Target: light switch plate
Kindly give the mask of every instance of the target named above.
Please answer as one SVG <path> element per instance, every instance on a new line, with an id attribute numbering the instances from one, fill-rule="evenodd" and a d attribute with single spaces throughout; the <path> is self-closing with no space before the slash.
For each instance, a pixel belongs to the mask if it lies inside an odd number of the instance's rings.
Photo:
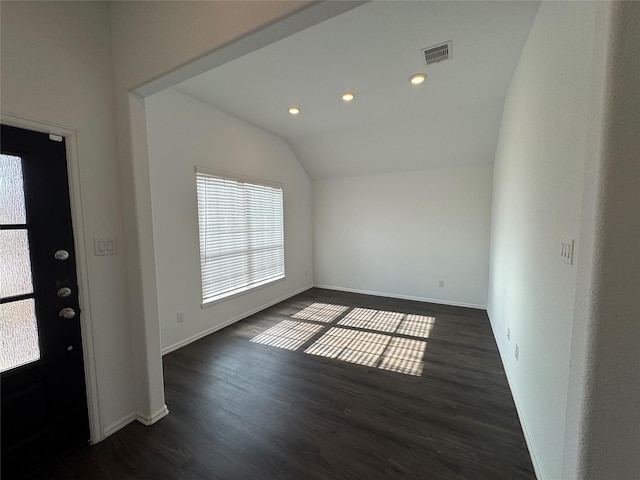
<path id="1" fill-rule="evenodd" d="M 573 264 L 574 239 L 570 238 L 563 238 L 561 241 L 561 250 L 560 254 L 561 260 L 565 263 L 569 264 Z"/>
<path id="2" fill-rule="evenodd" d="M 109 255 L 113 255 L 117 254 L 117 239 L 114 237 L 103 237 L 97 238 L 97 236 L 94 240 L 94 255 L 99 256 Z"/>

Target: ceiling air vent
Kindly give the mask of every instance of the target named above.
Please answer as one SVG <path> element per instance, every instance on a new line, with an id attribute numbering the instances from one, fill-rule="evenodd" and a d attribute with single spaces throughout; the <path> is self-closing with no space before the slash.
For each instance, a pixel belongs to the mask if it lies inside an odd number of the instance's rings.
<path id="1" fill-rule="evenodd" d="M 426 63 L 427 65 L 439 62 L 451 58 L 451 41 L 421 50 L 424 52 Z"/>

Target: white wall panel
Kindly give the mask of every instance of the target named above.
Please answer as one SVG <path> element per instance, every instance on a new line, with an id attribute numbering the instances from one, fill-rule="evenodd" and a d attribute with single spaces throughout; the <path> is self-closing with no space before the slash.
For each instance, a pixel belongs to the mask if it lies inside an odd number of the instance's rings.
<path id="1" fill-rule="evenodd" d="M 313 181 L 313 215 L 315 284 L 332 287 L 484 308 L 486 304 L 487 292 L 492 168 L 490 164 L 476 166 L 432 169 L 414 172 Z M 440 280 L 444 280 L 444 287 L 438 286 Z"/>
<path id="2" fill-rule="evenodd" d="M 309 178 L 285 142 L 279 138 L 173 89 L 148 97 L 146 103 L 153 212 L 153 224 L 156 253 L 156 266 L 162 346 L 165 351 L 185 343 L 201 335 L 226 325 L 277 299 L 284 298 L 312 284 L 311 236 L 311 190 Z M 223 173 L 279 183 L 283 186 L 285 221 L 285 279 L 242 295 L 201 308 L 202 299 L 195 171 L 196 165 Z M 184 322 L 177 323 L 177 312 L 183 312 Z"/>

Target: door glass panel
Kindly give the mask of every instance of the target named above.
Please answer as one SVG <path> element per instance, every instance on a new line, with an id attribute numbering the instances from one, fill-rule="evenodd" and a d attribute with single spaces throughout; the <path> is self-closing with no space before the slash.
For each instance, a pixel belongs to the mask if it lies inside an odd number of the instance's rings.
<path id="1" fill-rule="evenodd" d="M 32 274 L 28 238 L 28 233 L 26 229 L 21 229 L 17 230 L 4 230 L 0 231 L 0 297 L 4 298 L 19 295 L 28 294 L 33 292 Z"/>
<path id="2" fill-rule="evenodd" d="M 23 187 L 22 159 L 16 156 L 3 154 L 0 157 L 0 224 L 26 224 L 26 219 L 25 199 Z"/>
<path id="3" fill-rule="evenodd" d="M 8 303 L 0 304 L 0 372 L 5 371 L 37 360 L 41 357 L 38 340 L 38 334 L 34 303 L 34 299 L 27 299 Z"/>
<path id="4" fill-rule="evenodd" d="M 35 313 L 35 302 L 32 298 L 0 304 L 0 372 L 38 360 L 40 355 L 37 323 Z M 28 234 L 27 228 L 0 229 L 0 296 L 3 300 L 9 297 L 33 293 L 33 286 Z M 26 214 L 22 167 L 22 161 L 20 157 L 2 154 L 0 158 L 0 225 L 26 225 Z"/>

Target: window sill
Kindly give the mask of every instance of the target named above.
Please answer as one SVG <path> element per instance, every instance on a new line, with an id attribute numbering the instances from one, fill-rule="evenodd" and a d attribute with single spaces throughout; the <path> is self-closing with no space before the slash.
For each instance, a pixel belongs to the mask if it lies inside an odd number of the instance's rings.
<path id="1" fill-rule="evenodd" d="M 286 279 L 285 275 L 267 280 L 261 283 L 229 292 L 219 296 L 213 297 L 201 303 L 201 307 L 202 309 L 210 307 L 222 302 L 235 298 L 282 281 Z"/>

